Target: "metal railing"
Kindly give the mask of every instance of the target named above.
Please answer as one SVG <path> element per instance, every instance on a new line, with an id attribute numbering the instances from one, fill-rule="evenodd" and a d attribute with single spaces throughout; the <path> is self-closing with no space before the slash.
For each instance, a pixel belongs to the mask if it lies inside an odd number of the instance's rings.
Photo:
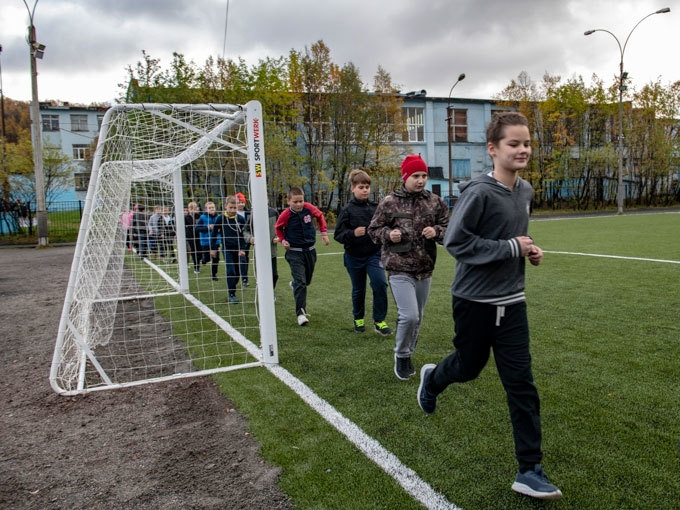
<path id="1" fill-rule="evenodd" d="M 0 244 L 28 244 L 37 243 L 37 229 L 36 202 L 8 202 L 0 199 Z M 84 200 L 52 202 L 47 204 L 47 215 L 49 239 L 49 243 L 76 242 L 84 205 Z"/>

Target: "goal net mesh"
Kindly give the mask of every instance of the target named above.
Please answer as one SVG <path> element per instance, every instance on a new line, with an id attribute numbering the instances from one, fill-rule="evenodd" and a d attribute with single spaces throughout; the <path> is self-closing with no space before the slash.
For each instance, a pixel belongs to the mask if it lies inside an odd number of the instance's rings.
<path id="1" fill-rule="evenodd" d="M 259 207 L 267 210 L 266 195 L 263 203 L 252 200 L 247 108 L 236 105 L 117 105 L 106 113 L 93 163 L 93 170 L 57 340 L 51 374 L 52 386 L 61 393 L 81 392 L 261 365 L 258 272 L 249 240 L 253 233 L 252 213 Z M 225 199 L 236 195 L 243 205 L 237 213 L 243 220 L 235 220 L 244 249 L 245 257 L 228 250 L 229 243 L 211 230 L 225 213 Z"/>

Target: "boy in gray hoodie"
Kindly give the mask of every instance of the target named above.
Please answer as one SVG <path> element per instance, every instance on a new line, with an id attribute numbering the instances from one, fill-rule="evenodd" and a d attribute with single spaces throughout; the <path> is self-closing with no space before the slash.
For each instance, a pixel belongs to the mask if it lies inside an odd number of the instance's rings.
<path id="1" fill-rule="evenodd" d="M 559 499 L 563 493 L 549 482 L 540 464 L 542 458 L 540 408 L 539 396 L 533 381 L 525 297 L 525 258 L 534 266 L 540 265 L 543 253 L 528 234 L 530 207 L 533 196 L 532 186 L 517 174 L 527 166 L 531 150 L 527 118 L 518 113 L 507 112 L 494 115 L 487 129 L 487 149 L 493 161 L 494 170 L 460 186 L 461 194 L 452 214 L 443 244 L 456 261 L 455 275 L 452 286 L 455 335 L 453 342 L 456 350 L 437 365 L 429 364 L 422 367 L 417 401 L 425 413 L 432 414 L 435 410 L 438 396 L 449 384 L 466 382 L 476 378 L 484 367 L 493 351 L 499 375 L 507 396 L 519 469 L 512 489 L 522 494 L 541 499 Z"/>

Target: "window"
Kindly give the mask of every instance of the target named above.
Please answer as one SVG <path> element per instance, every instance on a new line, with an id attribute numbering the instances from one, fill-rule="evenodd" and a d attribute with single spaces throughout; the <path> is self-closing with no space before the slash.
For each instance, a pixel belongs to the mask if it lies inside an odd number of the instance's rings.
<path id="1" fill-rule="evenodd" d="M 74 173 L 75 189 L 77 191 L 87 191 L 89 183 L 90 173 Z"/>
<path id="2" fill-rule="evenodd" d="M 463 109 L 454 109 L 453 127 L 454 131 L 454 142 L 468 142 L 467 114 L 467 110 Z"/>
<path id="3" fill-rule="evenodd" d="M 44 132 L 51 131 L 59 131 L 59 116 L 54 114 L 41 114 L 42 124 L 42 129 Z"/>
<path id="4" fill-rule="evenodd" d="M 402 140 L 406 142 L 421 142 L 425 141 L 424 134 L 424 108 L 420 107 L 406 107 L 402 109 L 404 119 L 405 129 Z"/>
<path id="5" fill-rule="evenodd" d="M 452 159 L 452 175 L 453 179 L 463 180 L 470 179 L 471 175 L 471 164 L 469 159 Z"/>
<path id="6" fill-rule="evenodd" d="M 104 115 L 102 114 L 98 114 L 97 117 L 97 123 L 98 129 L 101 129 L 101 126 L 103 121 Z"/>
<path id="7" fill-rule="evenodd" d="M 73 160 L 85 160 L 89 149 L 89 145 L 85 144 L 73 144 L 72 148 L 73 152 Z"/>
<path id="8" fill-rule="evenodd" d="M 86 114 L 70 114 L 71 126 L 71 131 L 88 131 L 88 120 Z"/>

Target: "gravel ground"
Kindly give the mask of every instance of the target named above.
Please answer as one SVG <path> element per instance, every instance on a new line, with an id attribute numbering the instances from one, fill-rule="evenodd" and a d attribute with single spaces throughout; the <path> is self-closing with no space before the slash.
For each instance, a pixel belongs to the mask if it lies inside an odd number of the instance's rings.
<path id="1" fill-rule="evenodd" d="M 266 464 L 259 455 L 259 447 L 248 433 L 245 420 L 209 378 L 196 378 L 74 397 L 58 396 L 49 387 L 49 370 L 74 247 L 68 246 L 43 249 L 0 248 L 0 386 L 0 446 L 0 508 L 80 509 L 117 508 L 153 509 L 222 508 L 274 509 L 292 508 L 288 499 L 277 486 L 280 469 Z"/>

